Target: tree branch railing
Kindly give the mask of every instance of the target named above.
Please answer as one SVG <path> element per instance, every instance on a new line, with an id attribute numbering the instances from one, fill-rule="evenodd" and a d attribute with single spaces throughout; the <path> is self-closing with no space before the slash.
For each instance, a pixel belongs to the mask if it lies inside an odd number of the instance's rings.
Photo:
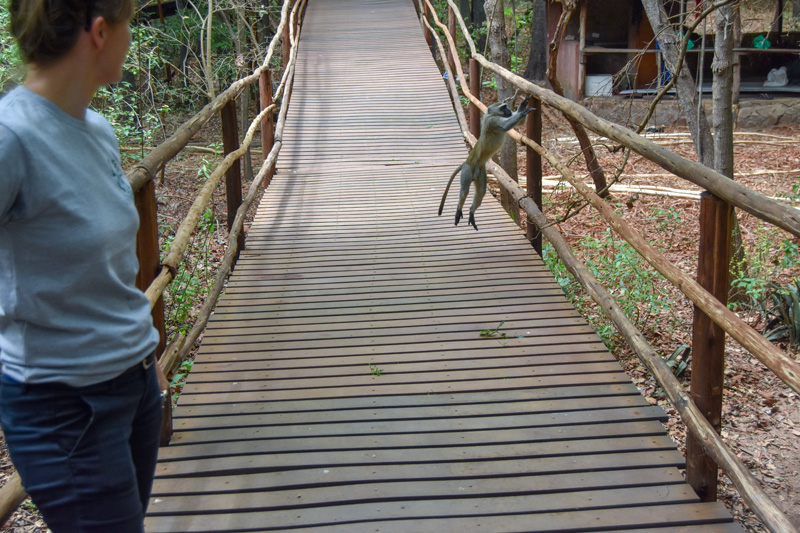
<path id="1" fill-rule="evenodd" d="M 508 191 L 552 245 L 564 264 L 613 323 L 664 390 L 685 423 L 688 431 L 732 481 L 750 507 L 771 531 L 797 531 L 721 438 L 663 360 L 628 318 L 614 299 L 572 252 L 565 239 L 522 188 L 497 165 L 490 161 L 489 167 L 502 187 Z M 532 83 L 487 60 L 477 52 L 456 5 L 447 0 L 461 28 L 473 59 L 518 87 L 598 133 L 617 141 L 677 175 L 700 185 L 733 204 L 796 235 L 800 232 L 800 212 L 739 185 L 707 167 L 683 158 L 621 127 L 597 117 L 580 106 Z M 525 144 L 550 162 L 598 211 L 614 230 L 666 278 L 682 291 L 704 312 L 736 339 L 793 389 L 800 392 L 800 364 L 787 356 L 730 311 L 696 281 L 676 267 L 625 222 L 596 192 L 576 178 L 573 172 L 554 155 L 538 144 L 512 130 L 509 135 Z M 486 107 L 469 91 L 460 62 L 455 61 L 456 76 L 445 61 L 448 85 L 455 102 L 460 102 L 454 80 L 460 80 L 462 94 L 485 113 Z M 459 57 L 450 31 L 438 18 L 430 5 L 434 21 L 448 41 L 450 57 Z M 472 145 L 476 137 L 469 132 L 461 105 L 454 105 L 465 139 Z M 423 16 L 421 21 L 433 34 L 443 57 L 445 52 L 438 35 Z"/>
<path id="2" fill-rule="evenodd" d="M 253 180 L 244 199 L 239 205 L 229 231 L 227 247 L 213 286 L 189 335 L 182 337 L 161 353 L 158 362 L 165 374 L 169 375 L 186 356 L 204 328 L 239 252 L 239 237 L 242 233 L 245 218 L 253 203 L 265 178 L 273 171 L 282 143 L 281 138 L 288 109 L 288 101 L 293 79 L 300 19 L 307 0 L 284 0 L 281 11 L 281 19 L 262 63 L 252 74 L 233 83 L 143 158 L 127 175 L 140 209 L 140 245 L 142 231 L 154 231 L 158 226 L 153 218 L 155 210 L 153 179 L 165 165 L 183 150 L 194 136 L 204 125 L 242 92 L 261 79 L 260 90 L 270 92 L 266 100 L 273 102 L 283 98 L 272 146 L 263 145 L 264 160 L 260 170 Z M 248 151 L 257 129 L 271 123 L 266 118 L 278 105 L 273 103 L 263 108 L 251 123 L 239 147 L 229 152 L 213 171 L 196 197 L 159 266 L 159 271 L 145 291 L 152 307 L 156 306 L 181 262 L 202 214 L 225 173 Z M 27 496 L 18 474 L 14 471 L 0 490 L 0 524 L 5 523 Z M 284 57 L 288 58 L 280 84 L 273 95 L 271 84 L 263 85 L 264 75 L 269 81 L 269 66 L 279 40 L 283 40 L 283 50 L 291 50 Z M 145 250 L 151 254 L 159 255 L 157 235 L 155 235 L 155 250 Z M 140 262 L 146 270 L 141 247 L 137 246 Z M 160 348 L 165 345 L 163 328 Z M 154 321 L 157 325 L 160 317 L 154 317 Z M 172 409 L 169 401 L 165 410 Z M 160 320 L 163 326 L 163 307 Z"/>

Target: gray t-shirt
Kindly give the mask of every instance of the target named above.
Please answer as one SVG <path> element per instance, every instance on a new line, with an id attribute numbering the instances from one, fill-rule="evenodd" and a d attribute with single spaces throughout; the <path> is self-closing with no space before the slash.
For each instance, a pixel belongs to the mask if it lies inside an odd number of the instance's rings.
<path id="1" fill-rule="evenodd" d="M 32 383 L 61 382 L 74 386 L 84 386 L 114 378 L 156 348 L 158 331 L 153 327 L 148 299 L 134 286 L 138 267 L 135 246 L 138 218 L 129 184 L 121 168 L 118 143 L 109 122 L 95 112 L 88 110 L 84 121 L 73 118 L 45 98 L 19 86 L 0 99 L 0 359 L 3 373 L 18 381 Z"/>

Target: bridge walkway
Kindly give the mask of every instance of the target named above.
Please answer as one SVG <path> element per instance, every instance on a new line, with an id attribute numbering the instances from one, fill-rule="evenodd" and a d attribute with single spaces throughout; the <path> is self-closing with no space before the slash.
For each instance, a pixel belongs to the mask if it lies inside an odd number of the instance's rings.
<path id="1" fill-rule="evenodd" d="M 722 505 L 701 503 L 679 473 L 684 461 L 661 425 L 665 412 L 647 404 L 603 344 L 571 305 L 520 231 L 490 196 L 477 213 L 479 231 L 452 222 L 457 194 L 451 194 L 442 217 L 436 215 L 445 180 L 467 154 L 444 84 L 426 46 L 410 0 L 310 0 L 301 36 L 297 72 L 277 175 L 263 198 L 240 260 L 206 332 L 197 359 L 175 413 L 173 444 L 162 451 L 146 526 L 147 532 L 317 530 L 336 532 L 675 530 L 740 531 Z M 503 323 L 495 337 L 479 336 Z"/>

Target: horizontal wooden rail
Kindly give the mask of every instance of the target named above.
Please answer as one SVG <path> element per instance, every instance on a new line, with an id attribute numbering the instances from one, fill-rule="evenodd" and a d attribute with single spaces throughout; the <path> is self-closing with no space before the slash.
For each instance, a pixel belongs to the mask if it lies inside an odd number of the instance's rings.
<path id="1" fill-rule="evenodd" d="M 800 210 L 773 200 L 762 194 L 752 190 L 699 163 L 682 157 L 626 128 L 598 117 L 580 105 L 535 84 L 489 61 L 476 50 L 460 13 L 456 12 L 456 17 L 464 33 L 473 58 L 486 68 L 547 104 L 570 116 L 587 128 L 624 145 L 676 175 L 700 186 L 736 206 L 795 235 L 800 237 Z M 450 6 L 457 10 L 457 5 L 451 0 L 447 0 Z"/>
<path id="2" fill-rule="evenodd" d="M 548 160 L 555 169 L 595 207 L 617 233 L 632 245 L 634 249 L 669 281 L 685 294 L 689 299 L 746 348 L 792 389 L 800 393 L 800 363 L 789 357 L 742 320 L 704 289 L 696 281 L 669 262 L 666 257 L 635 232 L 592 190 L 575 177 L 571 170 L 551 153 L 529 139 L 512 130 L 507 133 L 516 141 L 522 142 Z M 458 66 L 462 90 L 475 105 L 485 112 L 485 106 L 471 94 L 463 79 L 463 73 Z M 436 18 L 437 25 L 443 30 L 447 30 Z M 452 37 L 448 37 L 452 47 Z M 769 200 L 777 205 L 781 205 L 773 200 Z M 733 180 L 723 178 L 729 182 Z"/>
<path id="3" fill-rule="evenodd" d="M 285 0 L 282 8 L 280 21 L 266 53 L 264 61 L 252 74 L 233 83 L 229 87 L 210 102 L 199 112 L 183 124 L 166 140 L 158 145 L 141 160 L 136 165 L 127 175 L 129 181 L 134 192 L 138 191 L 145 183 L 153 178 L 165 164 L 183 150 L 195 134 L 231 100 L 239 95 L 241 91 L 248 87 L 258 80 L 262 72 L 268 69 L 277 44 L 281 37 L 283 28 L 288 24 L 288 17 L 291 0 Z"/>
<path id="4" fill-rule="evenodd" d="M 162 262 L 163 266 L 160 273 L 147 289 L 145 293 L 152 305 L 156 303 L 165 289 L 172 280 L 184 255 L 185 251 L 204 210 L 221 179 L 234 162 L 243 156 L 252 142 L 256 130 L 267 113 L 273 111 L 274 105 L 261 111 L 259 115 L 251 122 L 246 135 L 239 148 L 228 154 L 212 172 L 205 182 L 189 211 L 177 230 L 173 240 Z M 292 0 L 285 0 L 282 18 L 282 23 L 292 24 L 300 2 L 296 3 L 287 22 L 283 18 Z M 286 70 L 273 100 L 278 100 L 281 94 L 285 94 L 286 80 L 291 70 Z M 268 49 L 268 57 L 264 60 L 264 65 L 268 65 L 278 38 L 278 31 Z M 260 77 L 260 68 L 256 70 L 259 74 L 255 79 Z M 295 52 L 291 57 L 297 57 Z"/>
<path id="5" fill-rule="evenodd" d="M 487 166 L 497 178 L 499 184 L 507 190 L 553 246 L 562 261 L 609 318 L 663 388 L 675 406 L 689 431 L 703 447 L 706 452 L 731 479 L 747 503 L 771 531 L 789 532 L 796 531 L 788 519 L 760 486 L 741 462 L 722 440 L 663 360 L 628 318 L 611 295 L 573 254 L 567 242 L 516 181 L 512 180 L 500 166 L 490 161 Z M 563 175 L 565 170 L 578 183 L 569 169 L 543 148 L 525 137 L 526 143 L 551 162 Z M 466 87 L 460 65 L 456 63 L 463 94 L 485 112 L 486 108 Z M 474 145 L 475 137 L 468 131 L 462 110 L 457 109 L 457 115 L 462 125 L 462 132 L 469 143 Z M 595 199 L 602 203 L 604 213 L 611 208 L 592 190 L 581 183 L 581 193 L 591 193 L 590 203 Z M 446 27 L 441 24 L 434 13 L 434 18 L 438 27 L 444 32 L 453 53 L 455 49 L 452 37 Z M 448 74 L 448 84 L 453 94 L 458 95 L 453 81 L 456 77 L 445 63 Z M 523 137 L 513 132 L 515 140 Z"/>
<path id="6" fill-rule="evenodd" d="M 191 330 L 166 352 L 159 362 L 163 371 L 168 375 L 172 373 L 188 355 L 194 344 L 202 333 L 221 294 L 224 287 L 224 283 L 232 268 L 235 257 L 238 251 L 238 237 L 243 229 L 244 219 L 258 193 L 261 183 L 270 176 L 282 145 L 282 137 L 289 105 L 282 105 L 280 111 L 279 118 L 275 128 L 273 147 L 264 161 L 261 168 L 252 182 L 247 194 L 237 212 L 233 224 L 233 229 L 229 235 L 227 248 L 221 265 L 217 272 L 213 285 Z M 280 95 L 281 87 L 285 87 L 286 95 L 290 92 L 294 77 L 297 35 L 291 34 L 292 47 L 289 61 L 280 86 L 276 91 L 276 97 Z M 264 109 L 256 120 L 262 119 L 266 111 L 274 108 L 274 104 Z M 307 0 L 302 0 L 298 5 L 304 6 Z"/>
<path id="7" fill-rule="evenodd" d="M 263 71 L 267 70 L 278 41 L 281 37 L 283 27 L 289 24 L 289 7 L 294 0 L 284 0 L 280 22 L 262 64 L 250 75 L 235 82 L 179 128 L 165 141 L 156 147 L 126 175 L 134 192 L 139 191 L 171 159 L 186 147 L 192 136 L 229 102 L 247 87 L 259 79 Z M 242 157 L 251 143 L 256 129 L 264 116 L 276 108 L 275 104 L 262 111 L 251 124 L 245 139 L 238 149 L 228 155 L 209 178 L 194 203 L 189 214 L 179 228 L 182 241 L 178 241 L 177 234 L 163 263 L 172 267 L 165 267 L 147 289 L 146 294 L 152 305 L 157 302 L 172 277 L 170 270 L 177 267 L 199 219 L 198 209 L 202 212 L 221 177 L 234 161 Z M 0 489 L 0 525 L 6 522 L 27 496 L 18 474 L 14 472 Z M 246 211 L 255 195 L 251 186 L 248 203 L 243 203 L 236 215 L 235 222 L 239 227 L 230 233 L 235 239 L 241 231 Z M 264 166 L 274 166 L 280 144 L 271 153 L 271 159 L 265 162 Z M 283 81 L 276 91 L 275 100 L 279 99 L 289 71 L 284 72 Z M 296 37 L 292 41 L 292 49 L 296 47 Z M 285 116 L 286 106 L 282 106 L 281 113 Z M 213 187 L 208 183 L 214 181 Z M 299 2 L 295 6 L 294 15 Z M 259 175 L 265 172 L 263 168 Z"/>

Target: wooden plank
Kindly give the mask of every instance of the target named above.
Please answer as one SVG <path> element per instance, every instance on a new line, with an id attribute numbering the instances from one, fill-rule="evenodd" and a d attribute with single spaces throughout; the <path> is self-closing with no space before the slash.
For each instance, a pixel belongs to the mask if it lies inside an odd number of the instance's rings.
<path id="1" fill-rule="evenodd" d="M 439 73 L 426 47 L 411 3 L 403 0 L 311 0 L 304 23 L 289 114 L 276 174 L 255 215 L 241 259 L 211 320 L 177 408 L 173 444 L 161 453 L 146 531 L 368 531 L 643 530 L 660 528 L 727 531 L 736 526 L 722 506 L 701 503 L 679 473 L 685 462 L 663 429 L 664 410 L 647 404 L 603 344 L 572 307 L 522 233 L 495 201 L 488 197 L 477 214 L 480 231 L 452 224 L 458 193 L 448 196 L 443 217 L 437 209 L 446 180 L 467 153 Z M 501 325 L 500 334 L 486 339 L 479 332 Z"/>
<path id="2" fill-rule="evenodd" d="M 377 530 L 390 533 L 459 531 L 528 531 L 534 523 L 535 530 L 544 532 L 587 531 L 586 526 L 591 524 L 591 530 L 612 530 L 616 528 L 637 531 L 668 526 L 674 531 L 701 525 L 715 524 L 710 531 L 723 531 L 727 529 L 716 529 L 716 524 L 725 523 L 729 514 L 721 504 L 686 503 L 673 505 L 657 503 L 638 507 L 616 508 L 553 512 L 539 512 L 533 511 L 510 514 L 496 511 L 498 503 L 496 499 L 472 502 L 474 511 L 472 515 L 442 516 L 445 510 L 453 508 L 453 502 L 446 500 L 436 500 L 437 514 L 417 518 L 395 518 L 407 516 L 408 505 L 368 504 L 361 506 L 362 513 L 356 514 L 352 509 L 343 509 L 341 514 L 330 511 L 323 516 L 323 521 L 292 530 L 358 533 L 371 533 Z M 236 528 L 256 527 L 261 531 L 270 531 L 262 525 L 269 522 L 269 514 L 252 512 L 222 516 L 222 520 L 215 520 L 214 515 L 193 517 L 181 522 L 180 530 L 190 531 L 221 530 L 232 530 Z M 370 520 L 358 519 L 371 509 L 380 516 Z M 302 518 L 303 514 L 295 510 L 291 515 Z M 742 531 L 734 526 L 733 531 Z"/>
<path id="3" fill-rule="evenodd" d="M 299 488 L 251 490 L 238 496 L 235 500 L 214 495 L 194 495 L 193 510 L 199 514 L 207 515 L 228 511 L 248 512 L 253 509 L 283 511 L 303 505 L 302 521 L 325 521 L 323 513 L 309 513 L 305 511 L 311 502 L 320 507 L 349 506 L 351 518 L 369 514 L 358 511 L 359 502 L 374 502 L 382 505 L 400 501 L 412 503 L 414 513 L 431 513 L 435 508 L 432 503 L 443 499 L 444 495 L 464 494 L 459 505 L 458 500 L 453 502 L 461 513 L 475 509 L 475 501 L 480 498 L 489 498 L 509 489 L 503 485 L 508 480 L 462 478 L 454 480 L 429 480 L 397 481 L 378 485 L 374 483 L 348 486 L 345 491 L 341 485 L 327 486 L 315 486 Z M 611 477 L 600 474 L 571 474 L 548 476 L 518 476 L 510 482 L 516 494 L 536 495 L 539 509 L 563 509 L 589 507 L 596 498 L 606 506 L 621 506 L 646 503 L 676 504 L 696 501 L 696 495 L 687 487 L 678 485 L 679 481 L 673 477 L 672 483 L 665 483 L 663 478 L 655 478 L 652 486 L 647 486 L 648 473 L 662 474 L 658 469 L 636 471 L 646 479 L 638 482 L 636 488 L 626 488 L 631 482 L 619 476 Z M 179 498 L 161 496 L 153 516 L 182 510 Z M 529 512 L 533 511 L 525 499 L 518 497 L 502 503 L 502 507 L 507 513 L 515 508 Z M 601 491 L 620 486 L 613 494 L 604 496 Z M 456 515 L 459 511 L 451 508 L 444 512 Z M 283 523 L 290 526 L 297 518 L 293 519 Z M 555 494 L 540 494 L 548 489 Z M 409 516 L 398 512 L 397 517 Z M 425 506 L 420 500 L 428 502 Z"/>
<path id="4" fill-rule="evenodd" d="M 263 404 L 245 407 L 233 414 L 218 408 L 204 406 L 182 409 L 182 416 L 175 419 L 176 438 L 183 442 L 191 442 L 195 434 L 191 430 L 264 425 L 311 425 L 370 420 L 374 421 L 381 420 L 442 419 L 448 417 L 490 417 L 503 413 L 532 413 L 590 411 L 604 409 L 637 407 L 641 405 L 638 395 L 577 396 L 560 399 L 547 399 L 527 401 L 520 400 L 520 394 L 506 394 L 505 399 L 501 393 L 483 393 L 484 400 L 479 403 L 446 403 L 448 410 L 442 410 L 443 403 L 432 403 L 428 405 L 421 405 L 415 401 L 414 405 L 402 405 L 401 399 L 392 399 L 392 404 L 376 407 L 372 401 L 354 404 L 352 399 L 341 401 L 326 409 L 320 409 L 318 404 L 309 402 L 287 402 L 283 404 Z M 477 399 L 482 395 L 474 394 L 470 398 Z"/>

